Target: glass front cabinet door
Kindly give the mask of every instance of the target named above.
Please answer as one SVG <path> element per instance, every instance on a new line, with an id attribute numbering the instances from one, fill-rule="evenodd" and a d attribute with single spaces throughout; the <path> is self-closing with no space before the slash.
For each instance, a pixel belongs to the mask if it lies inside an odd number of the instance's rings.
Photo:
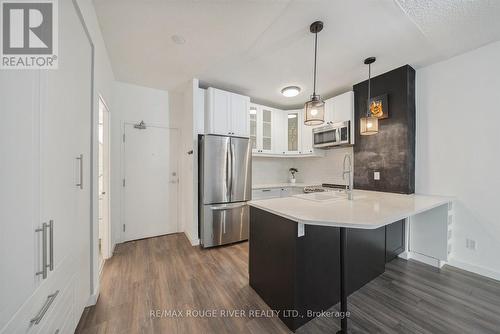
<path id="1" fill-rule="evenodd" d="M 252 141 L 253 153 L 272 153 L 274 148 L 274 136 L 273 132 L 274 120 L 274 109 L 255 104 L 250 104 L 249 111 L 249 118 L 250 138 Z"/>
<path id="2" fill-rule="evenodd" d="M 287 111 L 287 122 L 286 124 L 287 134 L 286 138 L 287 142 L 287 152 L 290 154 L 300 154 L 300 124 L 299 122 L 300 116 L 298 111 Z"/>
<path id="3" fill-rule="evenodd" d="M 252 151 L 255 152 L 257 151 L 257 106 L 251 105 L 249 108 L 249 136 L 251 141 L 252 147 Z"/>

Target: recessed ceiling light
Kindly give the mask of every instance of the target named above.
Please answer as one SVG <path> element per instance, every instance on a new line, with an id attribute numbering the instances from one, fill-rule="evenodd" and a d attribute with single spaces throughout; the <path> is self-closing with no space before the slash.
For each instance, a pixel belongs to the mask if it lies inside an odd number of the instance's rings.
<path id="1" fill-rule="evenodd" d="M 172 35 L 171 37 L 172 41 L 176 44 L 183 45 L 181 44 L 185 44 L 186 40 L 183 36 L 179 35 Z"/>
<path id="2" fill-rule="evenodd" d="M 296 86 L 290 86 L 286 87 L 281 90 L 282 95 L 283 95 L 286 97 L 292 97 L 297 96 L 300 92 L 301 91 L 300 87 Z"/>

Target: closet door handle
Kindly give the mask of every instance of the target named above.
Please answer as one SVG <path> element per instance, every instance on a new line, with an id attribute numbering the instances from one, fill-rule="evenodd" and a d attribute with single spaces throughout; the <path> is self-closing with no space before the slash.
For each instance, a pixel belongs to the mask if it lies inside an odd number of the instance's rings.
<path id="1" fill-rule="evenodd" d="M 42 319 L 49 308 L 57 296 L 59 292 L 59 290 L 56 291 L 56 292 L 48 296 L 46 301 L 36 316 L 30 320 L 30 324 L 32 325 L 34 324 L 35 325 L 39 324 Z"/>
<path id="2" fill-rule="evenodd" d="M 36 272 L 36 275 L 42 275 L 42 278 L 45 279 L 47 278 L 47 266 L 48 268 L 47 261 L 47 231 L 48 225 L 47 223 L 43 223 L 42 228 L 38 228 L 34 231 L 38 232 L 42 232 L 42 270 L 38 272 Z"/>
<path id="3" fill-rule="evenodd" d="M 50 220 L 48 226 L 50 228 L 49 239 L 49 253 L 50 263 L 48 266 L 51 272 L 54 268 L 54 224 L 53 220 Z"/>
<path id="4" fill-rule="evenodd" d="M 76 157 L 76 160 L 79 160 L 79 183 L 78 183 L 75 185 L 81 189 L 83 189 L 83 154 L 80 154 L 80 156 Z"/>

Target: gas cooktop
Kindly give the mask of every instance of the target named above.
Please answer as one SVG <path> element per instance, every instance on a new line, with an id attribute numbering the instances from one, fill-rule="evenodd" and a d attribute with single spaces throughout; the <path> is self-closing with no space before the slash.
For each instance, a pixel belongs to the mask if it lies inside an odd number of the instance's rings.
<path id="1" fill-rule="evenodd" d="M 325 184 L 317 185 L 307 186 L 303 188 L 304 193 L 324 192 L 335 191 L 341 191 L 345 189 L 347 187 L 344 185 L 333 184 L 329 184 L 323 183 Z"/>

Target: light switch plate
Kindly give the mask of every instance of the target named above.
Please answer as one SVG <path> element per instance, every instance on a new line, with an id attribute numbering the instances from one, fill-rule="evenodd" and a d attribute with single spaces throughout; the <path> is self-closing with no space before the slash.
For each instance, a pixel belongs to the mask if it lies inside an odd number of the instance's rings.
<path id="1" fill-rule="evenodd" d="M 374 180 L 380 180 L 380 172 L 376 171 L 375 173 L 374 171 Z"/>

